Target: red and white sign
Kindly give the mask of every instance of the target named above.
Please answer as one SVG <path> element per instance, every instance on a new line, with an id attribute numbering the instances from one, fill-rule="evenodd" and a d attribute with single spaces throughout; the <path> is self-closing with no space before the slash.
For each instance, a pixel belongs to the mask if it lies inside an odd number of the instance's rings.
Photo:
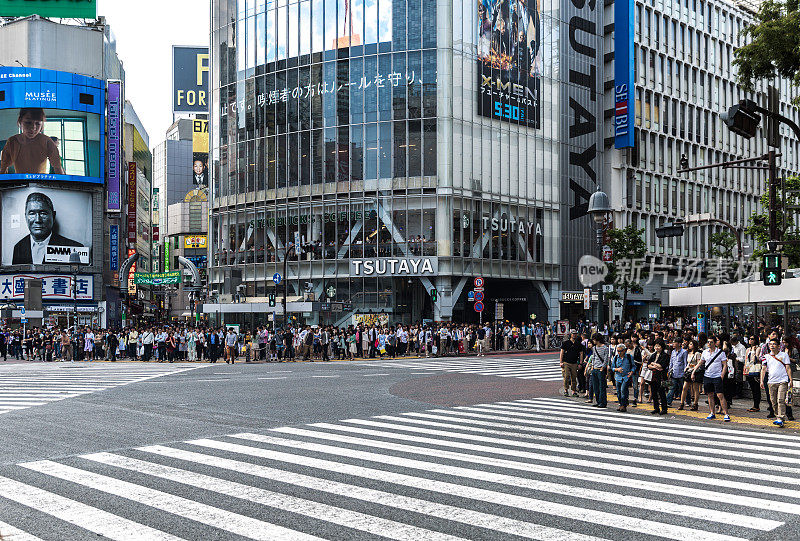
<path id="1" fill-rule="evenodd" d="M 478 288 L 483 288 L 484 283 L 484 279 L 481 277 L 476 277 L 474 280 L 474 286 L 478 291 Z"/>
<path id="2" fill-rule="evenodd" d="M 484 295 L 483 291 L 475 291 L 474 296 L 474 300 L 477 301 L 483 301 L 484 299 Z"/>
<path id="3" fill-rule="evenodd" d="M 603 262 L 612 262 L 613 260 L 613 253 L 612 249 L 608 246 L 604 246 L 602 252 L 602 256 Z"/>
<path id="4" fill-rule="evenodd" d="M 128 162 L 128 190 L 127 194 L 128 202 L 127 225 L 128 239 L 128 243 L 135 246 L 137 235 L 136 201 L 137 197 L 137 168 L 135 162 Z"/>

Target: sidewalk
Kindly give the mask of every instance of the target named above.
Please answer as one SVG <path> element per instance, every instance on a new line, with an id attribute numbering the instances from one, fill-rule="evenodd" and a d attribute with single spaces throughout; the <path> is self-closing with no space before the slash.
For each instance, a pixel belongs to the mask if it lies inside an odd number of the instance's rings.
<path id="1" fill-rule="evenodd" d="M 775 419 L 767 419 L 768 411 L 765 407 L 759 412 L 754 413 L 746 411 L 752 406 L 752 400 L 740 397 L 735 403 L 734 407 L 728 409 L 731 419 L 730 423 L 743 424 L 751 426 L 768 427 L 779 431 L 780 428 L 772 424 Z M 717 414 L 716 419 L 708 421 L 705 419 L 709 412 L 705 399 L 705 395 L 701 395 L 699 405 L 699 411 L 677 410 L 678 401 L 672 403 L 677 405 L 668 409 L 668 415 L 673 415 L 701 420 L 705 423 L 724 423 L 722 414 Z M 628 406 L 628 413 L 651 415 L 652 405 L 648 403 L 640 403 L 636 406 Z M 784 429 L 800 430 L 800 421 L 785 421 Z M 616 395 L 608 393 L 608 409 L 615 410 L 614 405 L 618 404 Z"/>

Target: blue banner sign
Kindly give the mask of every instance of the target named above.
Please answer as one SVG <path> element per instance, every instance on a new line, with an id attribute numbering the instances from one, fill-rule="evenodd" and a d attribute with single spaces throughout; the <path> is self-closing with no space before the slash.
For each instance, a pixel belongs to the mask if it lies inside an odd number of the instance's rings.
<path id="1" fill-rule="evenodd" d="M 110 255 L 109 253 L 110 269 L 112 271 L 117 271 L 119 267 L 119 262 L 118 258 L 119 250 L 119 225 L 110 225 Z"/>
<path id="2" fill-rule="evenodd" d="M 614 97 L 615 107 L 614 116 L 615 148 L 619 149 L 635 147 L 634 120 L 634 95 L 635 83 L 634 46 L 633 42 L 635 18 L 634 0 L 618 0 L 614 3 L 615 15 L 614 34 L 615 50 L 615 86 Z"/>

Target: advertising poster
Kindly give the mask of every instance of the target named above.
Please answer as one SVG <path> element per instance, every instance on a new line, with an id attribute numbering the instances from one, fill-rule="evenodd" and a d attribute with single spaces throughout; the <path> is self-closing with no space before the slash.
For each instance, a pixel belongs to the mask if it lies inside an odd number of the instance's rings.
<path id="1" fill-rule="evenodd" d="M 90 193 L 61 189 L 26 187 L 7 190 L 2 193 L 2 265 L 15 265 L 68 264 L 77 257 L 80 264 L 90 264 L 92 245 L 92 220 L 86 218 L 92 216 L 92 197 Z"/>
<path id="2" fill-rule="evenodd" d="M 122 90 L 120 81 L 108 81 L 108 110 L 107 114 L 108 136 L 107 161 L 108 165 L 107 182 L 107 211 L 118 212 L 122 211 L 121 200 L 121 176 L 120 167 L 122 152 Z"/>
<path id="3" fill-rule="evenodd" d="M 478 0 L 478 98 L 477 109 L 479 115 L 534 128 L 540 128 L 540 83 L 541 69 L 540 16 L 538 0 Z"/>
<path id="4" fill-rule="evenodd" d="M 207 235 L 188 235 L 184 237 L 184 248 L 189 249 L 205 249 L 207 246 Z"/>
<path id="5" fill-rule="evenodd" d="M 137 234 L 136 204 L 137 194 L 137 168 L 135 162 L 128 162 L 128 191 L 127 198 L 128 202 L 127 213 L 127 238 L 130 245 L 135 245 Z"/>
<path id="6" fill-rule="evenodd" d="M 634 124 L 634 105 L 633 98 L 635 69 L 634 68 L 634 0 L 617 0 L 614 5 L 615 14 L 614 33 L 615 91 L 614 125 L 615 133 L 615 149 L 635 147 Z"/>
<path id="7" fill-rule="evenodd" d="M 208 47 L 173 46 L 173 113 L 208 113 L 209 108 L 208 99 L 209 59 Z"/>
<path id="8" fill-rule="evenodd" d="M 23 68 L 0 67 L 0 180 L 73 181 L 102 184 L 104 180 L 104 115 L 105 102 L 102 81 L 88 77 L 50 70 Z"/>
<path id="9" fill-rule="evenodd" d="M 208 120 L 193 120 L 193 160 L 192 169 L 193 185 L 198 186 L 208 186 L 208 150 L 209 146 L 208 141 Z"/>

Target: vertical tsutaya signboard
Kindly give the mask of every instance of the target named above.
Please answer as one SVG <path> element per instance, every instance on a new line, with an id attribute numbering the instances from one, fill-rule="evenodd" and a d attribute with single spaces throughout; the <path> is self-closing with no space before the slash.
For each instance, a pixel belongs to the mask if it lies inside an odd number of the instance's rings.
<path id="1" fill-rule="evenodd" d="M 173 46 L 173 113 L 209 113 L 208 101 L 209 52 L 207 47 Z"/>
<path id="2" fill-rule="evenodd" d="M 119 266 L 118 256 L 119 248 L 119 225 L 110 225 L 110 240 L 109 263 L 109 267 L 111 271 L 117 271 Z"/>
<path id="3" fill-rule="evenodd" d="M 558 35 L 560 80 L 570 84 L 559 84 L 558 138 L 559 142 L 561 225 L 561 290 L 577 290 L 581 287 L 577 263 L 582 255 L 596 252 L 594 223 L 588 216 L 588 200 L 595 188 L 603 186 L 603 155 L 604 147 L 603 120 L 604 66 L 603 57 L 604 3 L 582 0 L 559 0 L 559 19 L 565 21 L 565 29 Z"/>
<path id="4" fill-rule="evenodd" d="M 107 211 L 112 212 L 121 212 L 120 168 L 122 148 L 122 106 L 121 85 L 120 81 L 109 81 L 107 91 L 108 104 L 107 109 L 107 130 L 108 134 L 107 149 Z"/>
<path id="5" fill-rule="evenodd" d="M 477 0 L 478 18 L 478 86 L 477 109 L 479 115 L 534 128 L 540 128 L 540 93 L 541 59 L 540 13 L 538 0 Z"/>
<path id="6" fill-rule="evenodd" d="M 614 5 L 615 12 L 614 35 L 615 51 L 614 55 L 615 69 L 615 110 L 614 115 L 615 149 L 630 148 L 635 147 L 634 128 L 634 109 L 633 105 L 634 93 L 634 47 L 633 43 L 634 29 L 634 0 L 615 0 Z"/>
<path id="7" fill-rule="evenodd" d="M 135 246 L 137 235 L 136 202 L 137 196 L 137 170 L 135 162 L 128 162 L 128 184 L 127 197 L 128 201 L 127 228 L 127 236 L 129 245 Z"/>

